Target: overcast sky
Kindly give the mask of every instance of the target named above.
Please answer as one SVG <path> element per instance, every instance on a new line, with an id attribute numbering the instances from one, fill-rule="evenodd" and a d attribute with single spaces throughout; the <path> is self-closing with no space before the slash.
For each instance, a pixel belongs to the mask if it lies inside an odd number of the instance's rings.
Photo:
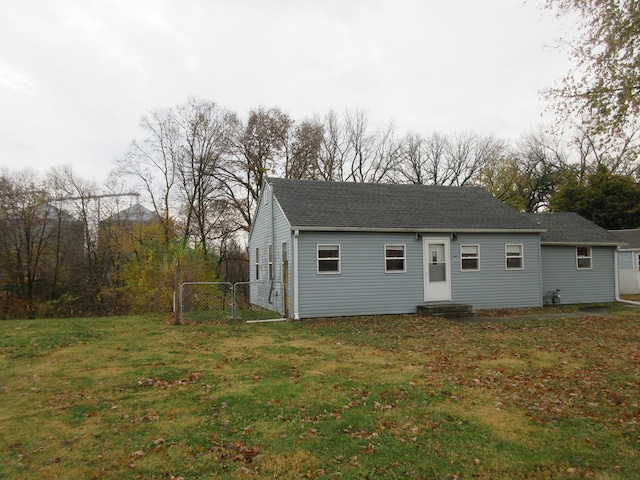
<path id="1" fill-rule="evenodd" d="M 364 109 L 373 121 L 394 122 L 399 133 L 461 132 L 470 130 L 512 140 L 543 123 L 544 104 L 538 92 L 560 80 L 569 67 L 565 54 L 553 47 L 562 26 L 540 8 L 541 0 L 29 0 L 0 0 L 0 166 L 16 169 L 28 166 L 43 173 L 53 166 L 68 164 L 81 176 L 99 181 L 105 178 L 115 158 L 122 156 L 131 140 L 142 137 L 139 118 L 152 109 L 179 105 L 192 96 L 212 101 L 245 117 L 251 108 L 277 106 L 298 120 L 330 110 Z"/>

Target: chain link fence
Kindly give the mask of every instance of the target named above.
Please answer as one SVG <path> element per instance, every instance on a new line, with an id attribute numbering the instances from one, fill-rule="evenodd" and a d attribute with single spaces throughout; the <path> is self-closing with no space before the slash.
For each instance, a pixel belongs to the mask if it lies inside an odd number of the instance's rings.
<path id="1" fill-rule="evenodd" d="M 180 323 L 187 323 L 211 321 L 230 320 L 233 315 L 233 285 L 229 282 L 185 282 L 180 287 L 178 299 L 179 315 Z"/>
<path id="2" fill-rule="evenodd" d="M 284 288 L 282 282 L 267 282 L 241 282 L 234 284 L 227 282 L 186 282 L 180 285 L 178 297 L 178 312 L 180 323 L 213 322 L 227 320 L 235 320 L 248 322 L 255 321 L 266 321 L 282 318 L 285 313 L 284 303 Z"/>
<path id="3" fill-rule="evenodd" d="M 234 319 L 245 321 L 254 321 L 267 320 L 281 318 L 285 314 L 284 305 L 284 291 L 282 282 L 270 281 L 265 281 L 261 282 L 239 282 L 234 285 L 235 303 Z"/>

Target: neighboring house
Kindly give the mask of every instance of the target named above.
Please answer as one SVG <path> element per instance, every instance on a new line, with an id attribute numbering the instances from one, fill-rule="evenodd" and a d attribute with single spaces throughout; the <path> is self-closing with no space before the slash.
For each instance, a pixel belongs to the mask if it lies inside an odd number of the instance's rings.
<path id="1" fill-rule="evenodd" d="M 105 220 L 101 223 L 112 225 L 133 224 L 147 224 L 158 220 L 158 215 L 152 211 L 138 203 L 136 203 L 129 207 L 114 214 Z"/>
<path id="2" fill-rule="evenodd" d="M 610 302 L 615 300 L 615 261 L 616 249 L 622 242 L 613 234 L 573 212 L 564 212 L 560 213 L 546 213 L 524 214 L 546 231 L 540 234 L 542 273 L 542 289 L 544 293 L 558 289 L 560 290 L 561 303 L 573 304 L 580 303 Z"/>
<path id="3" fill-rule="evenodd" d="M 99 223 L 98 236 L 98 249 L 104 258 L 109 258 L 114 265 L 127 262 L 138 248 L 143 241 L 152 238 L 163 238 L 158 215 L 140 204 L 135 204 L 112 215 Z"/>
<path id="4" fill-rule="evenodd" d="M 99 222 L 99 238 L 102 240 L 108 240 L 116 233 L 121 234 L 125 233 L 129 236 L 139 237 L 142 231 L 150 225 L 158 222 L 159 218 L 157 214 L 143 206 L 136 203 L 130 207 L 115 213 L 109 217 Z"/>
<path id="5" fill-rule="evenodd" d="M 619 286 L 620 294 L 640 294 L 640 229 L 630 229 L 626 230 L 615 230 L 610 232 L 618 237 L 625 244 L 620 248 L 618 256 L 618 264 Z"/>
<path id="6" fill-rule="evenodd" d="M 463 303 L 478 308 L 518 307 L 540 307 L 547 290 L 560 288 L 563 303 L 614 301 L 614 251 L 618 241 L 611 235 L 575 214 L 559 217 L 542 215 L 536 222 L 531 216 L 519 213 L 480 188 L 327 182 L 268 178 L 264 183 L 249 237 L 249 249 L 252 287 L 251 302 L 272 309 L 281 291 L 273 286 L 284 284 L 285 315 L 296 318 L 380 314 L 413 313 L 420 304 Z M 563 227 L 571 225 L 576 231 L 565 231 Z"/>

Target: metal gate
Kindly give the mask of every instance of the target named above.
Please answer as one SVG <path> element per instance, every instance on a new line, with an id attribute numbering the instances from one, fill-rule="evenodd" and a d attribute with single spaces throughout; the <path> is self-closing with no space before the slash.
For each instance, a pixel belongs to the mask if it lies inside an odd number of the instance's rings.
<path id="1" fill-rule="evenodd" d="M 180 323 L 214 322 L 227 320 L 252 321 L 265 321 L 282 318 L 285 312 L 284 303 L 284 290 L 282 282 L 270 282 L 239 282 L 235 284 L 228 282 L 185 282 L 180 285 L 178 297 L 178 316 Z"/>

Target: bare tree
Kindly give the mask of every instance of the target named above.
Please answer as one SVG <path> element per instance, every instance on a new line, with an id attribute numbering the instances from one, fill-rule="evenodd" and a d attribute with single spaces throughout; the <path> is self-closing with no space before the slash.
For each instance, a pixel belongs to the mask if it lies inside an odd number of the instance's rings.
<path id="1" fill-rule="evenodd" d="M 428 184 L 439 185 L 447 185 L 451 177 L 448 168 L 448 154 L 451 149 L 450 140 L 447 136 L 435 132 L 429 136 L 424 140 L 425 153 L 427 161 L 425 165 L 426 169 L 426 175 L 424 176 Z"/>
<path id="2" fill-rule="evenodd" d="M 602 166 L 606 167 L 609 172 L 614 175 L 620 175 L 631 176 L 637 179 L 640 177 L 640 164 L 639 160 L 640 152 L 640 128 L 627 128 L 619 135 L 601 135 L 593 132 L 577 124 L 573 145 L 578 156 L 580 182 L 584 181 L 587 174 L 595 172 Z"/>
<path id="3" fill-rule="evenodd" d="M 12 174 L 4 173 L 0 183 L 2 190 L 0 194 L 0 256 L 5 282 L 5 291 L 26 301 L 27 316 L 34 317 L 36 310 L 36 298 L 39 293 L 37 287 L 45 278 L 45 259 L 55 247 L 51 244 L 56 238 L 57 224 L 55 211 L 49 202 L 45 186 L 32 170 L 26 169 Z"/>
<path id="4" fill-rule="evenodd" d="M 424 146 L 424 139 L 418 134 L 413 133 L 405 135 L 398 156 L 398 163 L 395 170 L 395 183 L 425 184 L 426 166 L 427 158 Z"/>
<path id="5" fill-rule="evenodd" d="M 224 186 L 220 184 L 218 172 L 224 165 L 231 153 L 238 121 L 234 113 L 219 107 L 214 103 L 195 99 L 191 100 L 175 109 L 175 122 L 179 126 L 180 149 L 179 161 L 176 166 L 181 188 L 180 193 L 182 199 L 185 222 L 183 234 L 183 244 L 189 238 L 195 239 L 197 244 L 203 248 L 206 257 L 209 250 L 209 241 L 216 237 L 216 230 L 219 223 L 219 218 L 225 214 L 227 203 L 223 200 Z"/>
<path id="6" fill-rule="evenodd" d="M 161 220 L 165 233 L 165 241 L 168 242 L 171 237 L 171 215 L 175 191 L 177 175 L 183 152 L 179 125 L 173 108 L 154 110 L 142 117 L 140 125 L 147 136 L 140 142 L 134 139 L 125 155 L 121 158 L 116 160 L 116 175 L 128 175 L 134 179 L 148 196 L 156 213 Z"/>
<path id="7" fill-rule="evenodd" d="M 334 111 L 330 110 L 324 117 L 323 127 L 324 133 L 322 143 L 318 157 L 318 167 L 317 171 L 318 179 L 329 181 L 342 181 L 345 179 L 344 168 L 346 161 L 347 144 L 346 137 L 346 133 L 340 122 L 338 115 Z"/>
<path id="8" fill-rule="evenodd" d="M 286 159 L 285 170 L 284 174 L 286 178 L 303 179 L 301 178 L 316 179 L 320 178 L 320 154 L 323 143 L 324 131 L 323 125 L 317 120 L 305 120 L 295 127 Z"/>
<path id="9" fill-rule="evenodd" d="M 501 155 L 504 149 L 504 143 L 491 136 L 481 136 L 470 133 L 448 136 L 435 132 L 425 138 L 415 134 L 407 135 L 400 149 L 400 158 L 396 171 L 398 180 L 418 184 L 445 185 L 453 185 L 460 186 L 468 184 L 477 177 L 485 166 Z"/>
<path id="10" fill-rule="evenodd" d="M 347 181 L 377 183 L 390 180 L 392 172 L 399 154 L 399 148 L 394 136 L 394 128 L 391 123 L 382 130 L 374 131 L 369 130 L 369 117 L 363 110 L 355 110 L 345 112 L 344 129 L 345 133 L 344 137 L 345 141 L 342 151 L 348 172 L 342 180 Z"/>
<path id="11" fill-rule="evenodd" d="M 534 212 L 548 209 L 550 198 L 563 180 L 568 171 L 567 157 L 559 139 L 539 130 L 522 136 L 517 143 L 516 148 L 497 156 L 483 167 L 473 183 L 482 187 L 493 193 L 496 197 L 521 211 Z"/>
<path id="12" fill-rule="evenodd" d="M 256 203 L 259 197 L 264 177 L 270 175 L 283 175 L 285 162 L 289 144 L 288 139 L 294 122 L 288 115 L 277 108 L 266 109 L 260 108 L 251 112 L 245 127 L 236 129 L 236 139 L 233 157 L 218 169 L 217 177 L 231 206 L 239 213 L 242 223 L 238 226 L 248 231 L 251 224 Z"/>

